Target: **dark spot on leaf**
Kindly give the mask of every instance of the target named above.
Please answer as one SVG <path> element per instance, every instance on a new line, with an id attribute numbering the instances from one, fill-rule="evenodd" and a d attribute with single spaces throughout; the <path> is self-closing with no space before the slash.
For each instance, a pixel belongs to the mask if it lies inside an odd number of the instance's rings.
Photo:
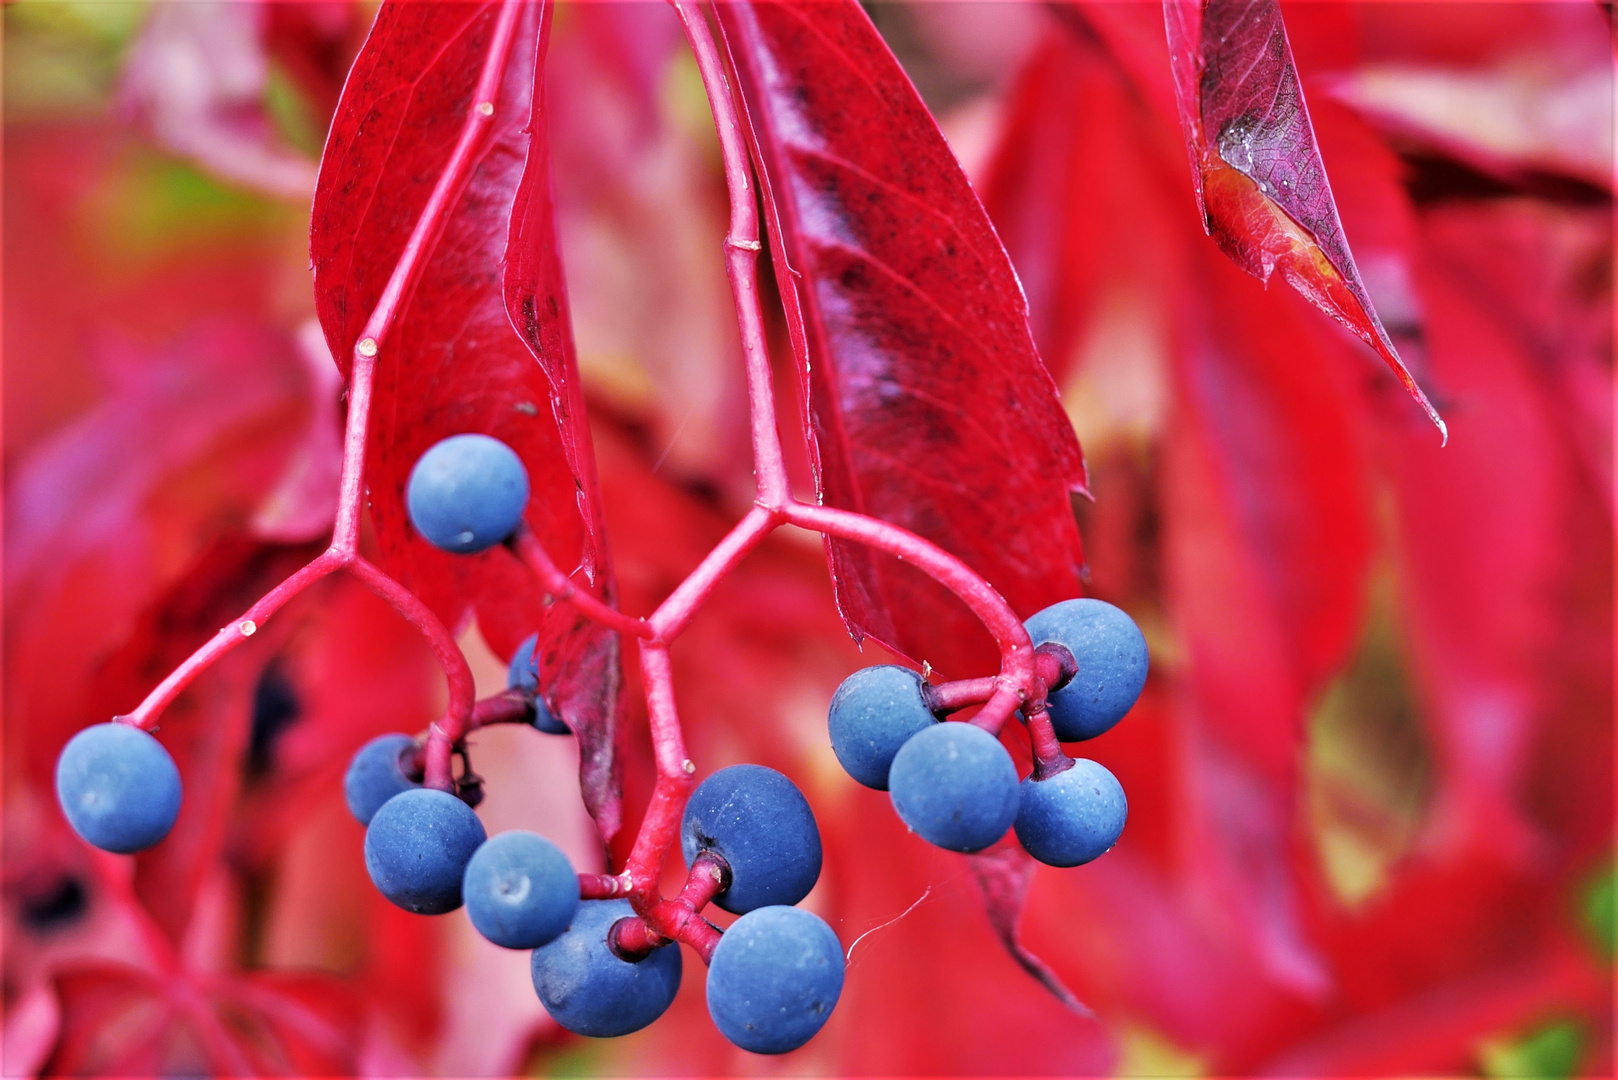
<path id="1" fill-rule="evenodd" d="M 276 745 L 281 735 L 296 722 L 301 714 L 301 707 L 295 688 L 285 673 L 279 660 L 272 660 L 265 668 L 254 688 L 252 704 L 251 730 L 247 762 L 248 777 L 259 778 L 269 772 L 273 765 Z"/>
<path id="2" fill-rule="evenodd" d="M 21 899 L 21 919 L 26 927 L 38 933 L 47 933 L 65 928 L 78 921 L 88 908 L 88 893 L 82 881 L 76 875 L 64 874 L 42 888 L 24 892 Z"/>

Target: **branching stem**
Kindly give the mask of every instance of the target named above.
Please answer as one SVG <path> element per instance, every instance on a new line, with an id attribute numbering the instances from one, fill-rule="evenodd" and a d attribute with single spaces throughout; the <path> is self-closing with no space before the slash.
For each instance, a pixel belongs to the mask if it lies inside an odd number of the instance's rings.
<path id="1" fill-rule="evenodd" d="M 464 658 L 447 629 L 411 592 L 359 555 L 359 522 L 365 494 L 364 467 L 376 363 L 398 316 L 467 181 L 493 126 L 499 90 L 523 0 L 503 0 L 487 55 L 459 139 L 352 350 L 339 498 L 330 547 L 310 564 L 283 581 L 183 662 L 131 712 L 115 719 L 146 729 L 154 727 L 162 711 L 198 676 L 222 656 L 254 634 L 284 604 L 332 572 L 344 569 L 386 600 L 425 637 L 446 673 L 449 703 L 445 717 L 430 729 L 426 751 L 425 784 L 452 791 L 450 760 L 454 743 L 463 736 L 471 721 L 474 698 L 472 678 Z"/>
<path id="2" fill-rule="evenodd" d="M 676 940 L 690 944 L 707 961 L 720 933 L 698 913 L 727 885 L 729 870 L 717 856 L 699 855 L 679 896 L 665 900 L 657 891 L 697 769 L 686 753 L 675 701 L 669 649 L 719 583 L 778 526 L 789 524 L 875 548 L 919 568 L 958 596 L 991 633 L 1001 655 L 998 675 L 933 687 L 929 704 L 941 712 L 982 704 L 971 722 L 996 733 L 1019 707 L 1028 721 L 1039 777 L 1071 766 L 1057 742 L 1044 706 L 1047 688 L 1072 675 L 1057 658 L 1036 651 L 1016 614 L 995 589 L 956 556 L 897 525 L 849 511 L 793 499 L 780 437 L 759 289 L 760 222 L 744 114 L 704 11 L 688 0 L 670 0 L 684 27 L 712 108 L 729 192 L 730 220 L 724 247 L 745 365 L 757 486 L 756 504 L 648 618 L 626 615 L 582 589 L 559 568 L 525 525 L 506 542 L 510 551 L 530 570 L 553 602 L 570 604 L 582 615 L 637 641 L 656 767 L 656 784 L 623 874 L 580 874 L 580 894 L 588 899 L 628 897 L 637 915 L 613 925 L 613 948 L 630 959 Z M 364 465 L 375 370 L 400 312 L 464 187 L 494 124 L 498 96 L 523 0 L 504 0 L 460 137 L 352 351 L 340 494 L 331 545 L 322 555 L 277 586 L 172 672 L 124 721 L 150 729 L 160 713 L 201 671 L 249 636 L 286 602 L 331 572 L 346 571 L 388 602 L 429 642 L 449 682 L 446 715 L 431 726 L 420 756 L 426 786 L 454 791 L 451 759 L 468 731 L 485 724 L 527 719 L 533 706 L 520 695 L 504 694 L 476 702 L 470 669 L 448 630 L 410 591 L 359 555 L 360 516 L 364 501 Z"/>

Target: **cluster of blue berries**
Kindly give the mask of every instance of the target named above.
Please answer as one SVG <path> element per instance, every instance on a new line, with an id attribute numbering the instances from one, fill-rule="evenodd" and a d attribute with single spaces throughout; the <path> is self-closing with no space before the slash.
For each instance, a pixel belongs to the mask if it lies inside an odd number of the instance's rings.
<path id="1" fill-rule="evenodd" d="M 546 838 L 521 830 L 487 837 L 474 811 L 454 795 L 423 788 L 410 772 L 415 742 L 402 734 L 376 738 L 357 753 L 344 781 L 350 810 L 367 828 L 364 859 L 373 883 L 390 901 L 412 912 L 439 915 L 463 906 L 477 931 L 498 946 L 532 950 L 531 971 L 535 991 L 551 1016 L 566 1029 L 593 1038 L 624 1035 L 649 1025 L 668 1009 L 680 985 L 683 964 L 678 946 L 661 945 L 643 956 L 625 957 L 614 946 L 612 927 L 635 914 L 627 899 L 581 900 L 578 877 L 565 855 Z M 818 880 L 822 858 L 818 829 L 806 798 L 784 775 L 761 766 L 739 765 L 719 771 L 697 786 L 682 821 L 682 850 L 689 865 L 705 855 L 722 867 L 723 887 L 713 902 L 742 917 L 725 931 L 710 960 L 706 991 L 710 1012 L 721 1033 L 743 1049 L 770 1055 L 795 1049 L 819 1031 L 835 1006 L 843 981 L 843 952 L 834 931 L 820 918 L 796 907 Z"/>
<path id="2" fill-rule="evenodd" d="M 724 932 L 710 958 L 705 992 L 710 1015 L 722 1034 L 738 1047 L 760 1054 L 782 1054 L 803 1045 L 825 1024 L 841 993 L 845 958 L 836 934 L 821 918 L 796 906 L 817 882 L 821 866 L 820 835 L 806 799 L 785 775 L 757 765 L 737 765 L 712 774 L 693 793 L 682 822 L 682 850 L 688 865 L 705 856 L 722 867 L 722 887 L 713 902 L 741 917 Z M 616 952 L 611 933 L 613 924 L 634 914 L 626 899 L 583 902 L 570 929 L 532 954 L 532 976 L 537 993 L 550 1015 L 567 1030 L 595 1037 L 621 1036 L 650 1024 L 667 1010 L 679 988 L 683 966 L 678 946 L 662 945 L 630 961 Z"/>
<path id="3" fill-rule="evenodd" d="M 682 953 L 668 942 L 637 953 L 621 950 L 613 927 L 636 914 L 627 899 L 582 900 L 579 877 L 562 851 L 541 835 L 518 829 L 489 838 L 472 807 L 474 787 L 455 794 L 423 787 L 417 740 L 389 733 L 367 742 L 353 757 L 343 782 L 348 809 L 365 828 L 364 857 L 369 876 L 385 898 L 408 911 L 436 916 L 462 907 L 481 936 L 504 948 L 530 950 L 535 992 L 557 1023 L 578 1034 L 608 1038 L 644 1028 L 667 1011 L 681 983 Z M 842 991 L 845 953 L 832 928 L 799 906 L 818 880 L 823 856 L 818 827 L 804 794 L 780 772 L 744 763 L 713 773 L 693 791 L 682 821 L 681 848 L 689 867 L 704 859 L 719 875 L 713 903 L 739 917 L 712 948 L 706 985 L 709 1012 L 720 1032 L 738 1047 L 761 1054 L 781 1054 L 803 1045 L 825 1025 Z M 991 846 L 1012 827 L 1029 854 L 1053 866 L 1073 866 L 1095 859 L 1117 842 L 1127 806 L 1117 779 L 1096 762 L 1080 760 L 1058 773 L 1020 781 L 1010 756 L 994 735 L 967 723 L 940 723 L 921 675 L 904 668 L 879 665 L 854 673 L 838 689 L 828 713 L 832 747 L 850 776 L 868 787 L 889 791 L 897 813 L 913 831 L 940 847 L 969 853 Z M 182 785 L 173 758 L 149 733 L 115 721 L 82 730 L 65 747 L 57 764 L 57 793 L 66 818 L 83 839 L 108 851 L 127 853 L 150 847 L 167 835 L 179 812 Z M 418 533 L 442 550 L 468 555 L 504 542 L 520 527 L 529 492 L 527 472 L 516 452 L 495 438 L 468 434 L 444 439 L 422 455 L 407 481 L 406 506 Z M 1036 646 L 1064 652 L 1062 671 L 1073 673 L 1048 692 L 1049 716 L 1060 741 L 1079 741 L 1104 733 L 1130 709 L 1145 683 L 1147 660 L 1142 634 L 1123 611 L 1095 600 L 1072 600 L 1041 611 L 1026 624 Z M 508 690 L 532 703 L 531 724 L 543 732 L 568 733 L 539 695 L 535 634 L 520 645 L 509 664 Z"/>
<path id="4" fill-rule="evenodd" d="M 979 852 L 1000 840 L 1012 827 L 1027 853 L 1049 865 L 1071 868 L 1108 852 L 1123 831 L 1128 806 L 1121 786 L 1109 770 L 1094 761 L 1079 759 L 1058 773 L 1020 780 L 1008 751 L 991 733 L 967 723 L 940 723 L 921 675 L 903 667 L 884 665 L 861 669 L 842 682 L 831 703 L 828 722 L 833 750 L 848 774 L 867 787 L 888 791 L 897 814 L 912 831 L 939 847 L 961 852 Z M 1036 614 L 1025 624 L 1036 648 L 1066 651 L 1062 670 L 1073 673 L 1048 691 L 1048 713 L 1058 739 L 1066 743 L 1090 739 L 1112 728 L 1135 703 L 1144 685 L 1148 662 L 1144 638 L 1129 616 L 1114 606 L 1091 598 L 1060 602 Z"/>

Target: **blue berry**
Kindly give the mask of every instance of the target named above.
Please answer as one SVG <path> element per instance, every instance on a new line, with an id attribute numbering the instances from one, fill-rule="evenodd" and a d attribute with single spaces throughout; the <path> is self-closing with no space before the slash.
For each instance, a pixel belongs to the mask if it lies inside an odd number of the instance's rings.
<path id="1" fill-rule="evenodd" d="M 179 772 L 169 752 L 147 732 L 127 724 L 113 722 L 95 725 L 78 732 L 63 748 L 56 767 L 56 789 L 61 809 L 75 832 L 90 844 L 109 852 L 132 853 L 153 846 L 167 835 L 178 815 L 183 794 Z"/>
<path id="2" fill-rule="evenodd" d="M 1090 862 L 1108 851 L 1117 842 L 1127 818 L 1127 802 L 1122 787 L 1110 771 L 1092 760 L 1077 759 L 1071 768 L 1043 780 L 1025 779 L 1021 786 L 1021 800 L 1015 823 L 1016 836 L 1026 851 L 1036 859 L 1051 866 L 1070 867 Z"/>
<path id="3" fill-rule="evenodd" d="M 922 677 L 915 672 L 892 664 L 863 668 L 847 677 L 834 694 L 827 717 L 832 748 L 843 768 L 859 783 L 877 790 L 888 790 L 888 771 L 901 745 L 917 732 L 938 722 L 923 697 Z"/>
<path id="4" fill-rule="evenodd" d="M 479 847 L 466 865 L 462 889 L 467 912 L 478 933 L 495 944 L 514 949 L 533 949 L 548 943 L 567 929 L 579 903 L 578 877 L 566 856 L 552 842 L 533 832 L 518 830 L 498 834 Z"/>
<path id="5" fill-rule="evenodd" d="M 534 712 L 533 726 L 547 734 L 570 734 L 568 726 L 553 714 L 539 692 L 537 671 L 534 662 L 534 651 L 537 645 L 538 634 L 534 633 L 524 640 L 514 653 L 508 667 L 508 689 L 523 693 L 533 698 Z"/>
<path id="6" fill-rule="evenodd" d="M 687 805 L 682 824 L 682 850 L 688 865 L 704 850 L 712 850 L 724 858 L 732 871 L 729 886 L 714 901 L 726 911 L 742 914 L 767 905 L 792 905 L 803 899 L 816 883 L 822 866 L 822 846 L 814 816 L 805 797 L 786 775 L 760 765 L 742 764 L 721 769 L 700 783 Z"/>
<path id="7" fill-rule="evenodd" d="M 443 914 L 462 906 L 462 882 L 468 862 L 487 836 L 473 810 L 453 794 L 433 789 L 414 788 L 393 797 L 376 812 L 368 827 L 364 845 L 365 865 L 374 884 L 385 897 L 400 907 L 421 914 Z"/>
<path id="8" fill-rule="evenodd" d="M 409 477 L 406 494 L 408 513 L 416 529 L 428 542 L 448 552 L 466 554 L 482 551 L 506 540 L 518 527 L 529 497 L 529 479 L 521 459 L 508 445 L 484 434 L 462 434 L 443 439 L 420 456 Z"/>
<path id="9" fill-rule="evenodd" d="M 345 800 L 352 816 L 362 825 L 368 825 L 382 805 L 399 793 L 420 786 L 420 781 L 410 774 L 410 757 L 416 750 L 416 741 L 405 734 L 386 734 L 372 739 L 360 748 L 352 758 L 344 779 Z"/>
<path id="10" fill-rule="evenodd" d="M 538 675 L 534 662 L 534 652 L 537 645 L 538 636 L 537 631 L 523 640 L 514 651 L 508 666 L 508 689 L 528 694 L 536 694 L 538 690 Z"/>
<path id="11" fill-rule="evenodd" d="M 1148 666 L 1146 643 L 1138 627 L 1126 613 L 1112 605 L 1092 598 L 1063 601 L 1034 614 L 1025 624 L 1035 646 L 1053 642 L 1070 650 L 1078 669 L 1072 680 L 1048 696 L 1050 718 L 1058 738 L 1065 742 L 1085 740 L 1102 734 L 1118 722 L 1134 704 L 1144 687 Z"/>
<path id="12" fill-rule="evenodd" d="M 633 964 L 614 954 L 606 940 L 612 924 L 635 913 L 627 900 L 581 901 L 567 931 L 531 954 L 531 976 L 540 1001 L 556 1023 L 576 1034 L 594 1037 L 615 1037 L 642 1029 L 660 1017 L 672 1003 L 681 982 L 682 962 L 679 946 L 661 946 Z"/>
<path id="13" fill-rule="evenodd" d="M 930 843 L 952 851 L 973 852 L 989 847 L 1003 836 L 1016 818 L 1018 806 L 1018 774 L 1008 752 L 992 734 L 969 723 L 939 723 L 914 735 L 896 754 L 889 776 L 893 806 L 908 827 Z"/>
<path id="14" fill-rule="evenodd" d="M 844 982 L 844 953 L 835 932 L 818 916 L 794 907 L 767 906 L 745 914 L 725 931 L 712 955 L 706 985 L 707 1007 L 716 1026 L 727 1039 L 740 1048 L 759 1054 L 782 1054 L 801 1047 L 824 1026 L 838 1000 Z"/>

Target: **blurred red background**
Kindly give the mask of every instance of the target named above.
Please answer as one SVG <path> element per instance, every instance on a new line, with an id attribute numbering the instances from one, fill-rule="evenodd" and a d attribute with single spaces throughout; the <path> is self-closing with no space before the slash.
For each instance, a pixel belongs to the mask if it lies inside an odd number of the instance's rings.
<path id="1" fill-rule="evenodd" d="M 693 957 L 672 1013 L 645 1032 L 606 1044 L 567 1036 L 546 1019 L 528 982 L 527 957 L 486 944 L 458 914 L 432 921 L 394 910 L 370 888 L 339 786 L 349 754 L 374 733 L 422 729 L 442 707 L 441 679 L 424 647 L 377 600 L 343 580 L 313 590 L 179 700 L 160 731 L 186 776 L 187 805 L 170 840 L 134 860 L 94 854 L 66 829 L 49 788 L 54 756 L 71 732 L 131 707 L 178 659 L 321 545 L 335 497 L 338 378 L 312 321 L 307 208 L 325 126 L 374 8 L 344 4 L 8 4 L 5 17 L 4 1073 L 284 1072 L 314 1074 L 918 1073 L 1611 1075 L 1613 1060 L 1613 58 L 1608 18 L 1597 4 L 1292 4 L 1284 14 L 1350 245 L 1391 334 L 1451 426 L 1446 448 L 1373 354 L 1277 280 L 1268 289 L 1233 266 L 1199 227 L 1157 5 L 874 4 L 870 12 L 939 118 L 995 222 L 1028 292 L 1036 338 L 1085 450 L 1095 502 L 1075 504 L 1089 562 L 1088 592 L 1128 609 L 1147 633 L 1154 669 L 1144 699 L 1112 735 L 1086 747 L 1128 790 L 1132 817 L 1118 849 L 1089 867 L 1035 873 L 1022 934 L 1099 1017 L 1069 1014 L 999 948 L 966 861 L 908 837 L 885 802 L 841 773 L 825 740 L 825 706 L 840 678 L 865 662 L 838 620 L 818 541 L 776 536 L 725 585 L 673 654 L 690 749 L 704 771 L 745 759 L 787 771 L 809 795 L 826 841 L 826 871 L 807 903 L 853 944 L 843 1002 L 823 1034 L 779 1066 L 731 1049 L 708 1023 Z M 716 147 L 696 71 L 663 4 L 610 3 L 559 9 L 548 70 L 564 257 L 625 609 L 648 611 L 751 504 L 745 393 L 719 247 L 726 206 Z M 558 840 L 582 870 L 603 866 L 567 740 L 496 728 L 474 736 L 489 831 L 526 826 Z M 470 626 L 461 639 L 486 694 L 504 685 L 501 662 Z M 625 776 L 631 822 L 650 788 L 641 734 Z"/>

